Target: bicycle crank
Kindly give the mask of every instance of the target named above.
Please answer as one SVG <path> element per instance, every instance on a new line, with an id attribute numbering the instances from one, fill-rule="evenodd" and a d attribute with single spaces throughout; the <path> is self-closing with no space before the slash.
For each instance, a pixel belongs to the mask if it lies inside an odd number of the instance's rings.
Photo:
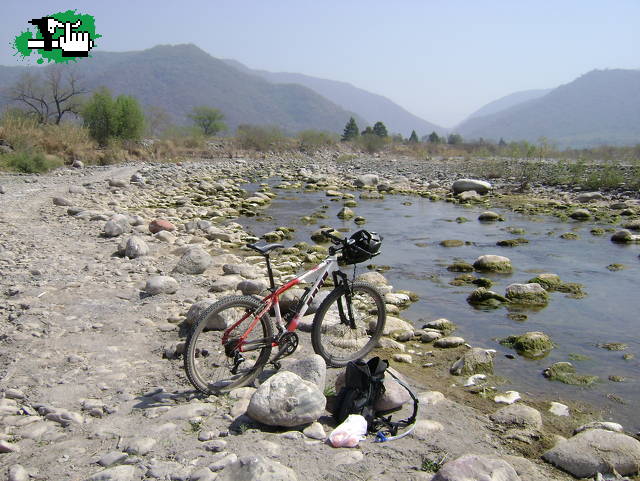
<path id="1" fill-rule="evenodd" d="M 295 332 L 285 332 L 278 340 L 279 349 L 275 356 L 272 359 L 270 363 L 273 364 L 276 369 L 280 368 L 279 360 L 292 354 L 296 351 L 299 343 L 299 338 Z"/>

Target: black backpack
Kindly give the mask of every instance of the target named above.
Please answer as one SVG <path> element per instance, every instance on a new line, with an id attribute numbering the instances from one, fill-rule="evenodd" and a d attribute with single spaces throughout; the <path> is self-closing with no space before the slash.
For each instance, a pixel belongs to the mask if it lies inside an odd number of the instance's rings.
<path id="1" fill-rule="evenodd" d="M 384 374 L 389 364 L 386 360 L 382 360 L 378 357 L 374 357 L 367 362 L 363 360 L 352 361 L 347 364 L 345 376 L 345 384 L 338 394 L 336 400 L 336 406 L 334 412 L 334 419 L 340 424 L 351 414 L 361 414 L 367 421 L 368 426 L 372 425 L 375 418 L 375 411 L 374 406 L 376 402 L 385 392 L 384 383 Z"/>
<path id="2" fill-rule="evenodd" d="M 362 360 L 350 361 L 347 365 L 345 375 L 345 384 L 337 396 L 333 416 L 338 423 L 342 423 L 350 414 L 358 414 L 363 416 L 367 422 L 368 431 L 377 432 L 383 429 L 388 433 L 395 436 L 400 428 L 405 428 L 414 424 L 417 416 L 418 408 L 418 400 L 409 387 L 390 371 L 387 372 L 402 386 L 408 391 L 414 402 L 414 408 L 413 413 L 408 419 L 400 421 L 391 421 L 391 416 L 386 418 L 377 413 L 374 406 L 385 392 L 384 381 L 385 374 L 389 365 L 388 361 L 374 357 L 366 362 Z M 383 435 L 382 440 L 386 439 Z"/>

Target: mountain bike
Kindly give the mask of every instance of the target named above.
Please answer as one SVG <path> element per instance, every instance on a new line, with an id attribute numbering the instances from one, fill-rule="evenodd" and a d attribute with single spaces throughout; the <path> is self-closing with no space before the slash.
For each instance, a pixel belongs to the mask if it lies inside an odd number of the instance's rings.
<path id="1" fill-rule="evenodd" d="M 272 363 L 277 370 L 281 359 L 292 354 L 298 348 L 299 338 L 295 330 L 330 273 L 332 275 L 334 288 L 320 304 L 313 319 L 311 337 L 313 349 L 330 366 L 339 367 L 368 354 L 376 345 L 383 332 L 386 319 L 385 304 L 379 291 L 369 283 L 351 280 L 340 270 L 338 253 L 343 264 L 355 264 L 378 255 L 381 239 L 377 234 L 361 230 L 346 240 L 332 234 L 333 230 L 324 230 L 323 235 L 332 242 L 327 258 L 311 269 L 280 286 L 275 286 L 269 253 L 274 249 L 283 248 L 284 244 L 274 243 L 261 246 L 254 244 L 246 245 L 265 257 L 270 286 L 268 294 L 261 299 L 253 296 L 227 296 L 205 310 L 193 327 L 186 344 L 184 362 L 187 377 L 197 390 L 206 394 L 220 394 L 253 382 L 267 363 Z M 279 299 L 283 293 L 315 275 L 315 282 L 305 289 L 295 308 L 282 315 Z M 272 358 L 272 348 L 278 348 Z"/>

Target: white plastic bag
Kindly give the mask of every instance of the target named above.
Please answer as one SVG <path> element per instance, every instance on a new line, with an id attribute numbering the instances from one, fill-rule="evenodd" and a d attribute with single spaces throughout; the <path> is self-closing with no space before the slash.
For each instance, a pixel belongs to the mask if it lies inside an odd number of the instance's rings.
<path id="1" fill-rule="evenodd" d="M 334 447 L 356 447 L 360 441 L 365 438 L 367 430 L 367 422 L 363 416 L 355 414 L 352 414 L 347 417 L 345 421 L 335 428 L 329 435 L 329 442 Z"/>

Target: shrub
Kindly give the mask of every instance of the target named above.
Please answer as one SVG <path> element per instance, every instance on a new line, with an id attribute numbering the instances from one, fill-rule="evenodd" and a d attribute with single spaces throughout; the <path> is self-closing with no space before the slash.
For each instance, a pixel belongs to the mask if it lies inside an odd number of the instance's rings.
<path id="1" fill-rule="evenodd" d="M 314 130 L 306 130 L 299 133 L 297 137 L 300 144 L 300 149 L 309 152 L 316 151 L 324 147 L 331 147 L 336 145 L 338 139 L 336 134 Z"/>
<path id="2" fill-rule="evenodd" d="M 5 165 L 9 169 L 24 173 L 40 173 L 47 172 L 63 165 L 62 160 L 55 156 L 37 151 L 36 152 L 26 151 L 21 151 L 3 155 L 0 159 L 1 163 Z"/>
<path id="3" fill-rule="evenodd" d="M 365 151 L 371 154 L 380 151 L 384 147 L 385 143 L 385 139 L 374 134 L 365 134 L 358 137 L 357 142 Z"/>
<path id="4" fill-rule="evenodd" d="M 284 149 L 287 145 L 287 138 L 282 130 L 275 126 L 240 125 L 237 130 L 237 138 L 243 148 L 252 149 L 259 151 L 279 151 Z"/>

